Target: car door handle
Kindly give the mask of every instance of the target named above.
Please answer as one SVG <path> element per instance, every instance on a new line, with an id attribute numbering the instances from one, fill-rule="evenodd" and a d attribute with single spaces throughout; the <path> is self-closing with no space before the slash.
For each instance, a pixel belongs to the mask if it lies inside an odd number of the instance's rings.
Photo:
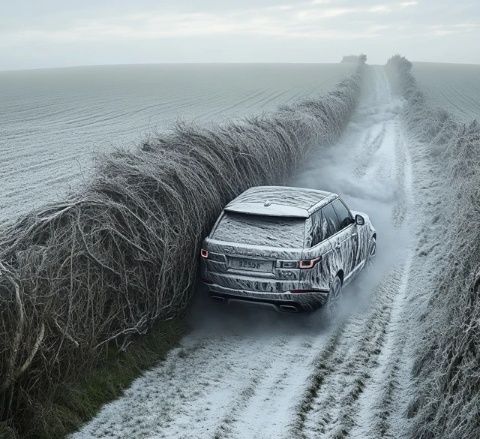
<path id="1" fill-rule="evenodd" d="M 353 234 L 350 236 L 355 237 L 357 236 L 357 233 L 351 233 Z"/>

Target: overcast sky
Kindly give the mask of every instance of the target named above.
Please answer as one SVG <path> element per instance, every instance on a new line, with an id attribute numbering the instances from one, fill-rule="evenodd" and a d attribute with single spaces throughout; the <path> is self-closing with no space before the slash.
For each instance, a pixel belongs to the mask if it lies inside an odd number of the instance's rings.
<path id="1" fill-rule="evenodd" d="M 88 0 L 74 1 L 68 0 L 16 1 L 0 0 L 0 70 L 80 65 L 179 62 L 336 62 L 345 54 L 365 52 L 370 63 L 384 63 L 392 54 L 399 53 L 412 60 L 463 63 L 480 63 L 480 0 L 355 1 L 351 0 L 245 0 L 241 1 L 219 0 Z"/>

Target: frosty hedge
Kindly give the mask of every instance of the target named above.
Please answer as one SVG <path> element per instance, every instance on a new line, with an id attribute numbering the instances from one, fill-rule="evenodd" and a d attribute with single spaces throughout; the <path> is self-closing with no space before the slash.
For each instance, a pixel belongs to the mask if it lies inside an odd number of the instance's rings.
<path id="1" fill-rule="evenodd" d="M 410 61 L 397 55 L 387 62 L 387 69 L 394 82 L 407 101 L 405 115 L 405 121 L 410 131 L 420 143 L 426 145 L 435 170 L 431 177 L 437 180 L 435 194 L 429 202 L 436 209 L 437 219 L 433 217 L 429 221 L 443 220 L 443 242 L 433 243 L 439 264 L 435 271 L 430 299 L 418 331 L 422 336 L 413 373 L 417 383 L 417 395 L 410 405 L 409 414 L 413 421 L 409 437 L 417 438 L 480 438 L 480 222 L 480 126 L 475 120 L 469 125 L 457 123 L 446 111 L 433 109 L 428 106 L 423 95 L 417 88 L 414 78 L 410 72 L 411 66 Z"/>
<path id="2" fill-rule="evenodd" d="M 185 308 L 191 297 L 195 280 L 200 242 L 225 204 L 249 186 L 282 183 L 289 177 L 309 149 L 336 140 L 348 120 L 358 98 L 362 68 L 360 63 L 356 73 L 345 80 L 332 92 L 317 100 L 307 100 L 266 115 L 209 129 L 181 124 L 169 133 L 144 143 L 135 152 L 121 151 L 100 158 L 91 180 L 66 200 L 34 211 L 0 231 L 0 420 L 32 407 L 38 397 L 44 397 L 59 381 L 72 376 L 80 369 L 91 366 L 110 343 L 125 344 L 129 335 L 145 333 L 156 320 L 174 317 Z"/>

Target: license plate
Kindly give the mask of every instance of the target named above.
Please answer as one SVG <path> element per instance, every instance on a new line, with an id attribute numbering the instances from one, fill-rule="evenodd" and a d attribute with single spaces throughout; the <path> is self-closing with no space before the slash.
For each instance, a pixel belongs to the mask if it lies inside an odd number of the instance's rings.
<path id="1" fill-rule="evenodd" d="M 258 260 L 254 259 L 243 258 L 229 257 L 229 267 L 233 269 L 251 271 L 272 272 L 273 268 L 273 262 L 271 261 Z"/>

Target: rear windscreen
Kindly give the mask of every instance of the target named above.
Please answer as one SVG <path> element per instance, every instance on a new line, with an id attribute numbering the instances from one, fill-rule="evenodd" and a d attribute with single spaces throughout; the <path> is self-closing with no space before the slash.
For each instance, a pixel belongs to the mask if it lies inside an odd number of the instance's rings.
<path id="1" fill-rule="evenodd" d="M 299 248 L 303 247 L 304 239 L 305 218 L 300 218 L 278 217 L 254 215 L 230 212 L 225 212 L 224 215 L 213 234 L 213 238 L 219 240 L 246 244 L 279 247 L 294 247 Z"/>

